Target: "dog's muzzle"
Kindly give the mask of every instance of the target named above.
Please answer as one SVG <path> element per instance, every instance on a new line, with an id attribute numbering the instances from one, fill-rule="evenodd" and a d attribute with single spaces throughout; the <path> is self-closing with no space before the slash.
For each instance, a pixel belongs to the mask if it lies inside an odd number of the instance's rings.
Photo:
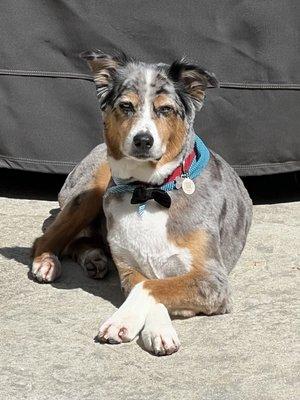
<path id="1" fill-rule="evenodd" d="M 137 158 L 149 158 L 150 156 L 150 151 L 154 143 L 154 140 L 151 134 L 147 132 L 139 132 L 133 137 L 132 148 L 132 155 Z"/>

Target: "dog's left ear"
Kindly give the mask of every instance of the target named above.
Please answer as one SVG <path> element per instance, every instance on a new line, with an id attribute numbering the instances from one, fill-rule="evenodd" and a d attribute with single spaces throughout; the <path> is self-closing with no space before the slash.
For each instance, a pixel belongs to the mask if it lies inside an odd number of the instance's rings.
<path id="1" fill-rule="evenodd" d="M 104 53 L 99 50 L 90 50 L 92 51 L 87 51 L 80 54 L 80 57 L 85 60 L 88 64 L 94 76 L 94 79 L 96 84 L 98 97 L 103 108 L 105 107 L 107 96 L 111 92 L 113 85 L 113 81 L 116 74 L 118 68 L 124 66 L 129 60 L 125 54 L 120 52 L 113 55 L 109 55 Z"/>
<path id="2" fill-rule="evenodd" d="M 171 64 L 168 70 L 168 75 L 175 83 L 179 84 L 184 91 L 189 95 L 194 105 L 196 110 L 200 110 L 203 104 L 204 99 L 205 95 L 205 91 L 207 87 L 218 87 L 219 85 L 217 80 L 214 74 L 207 71 L 196 65 L 188 63 L 183 60 L 179 60 L 181 61 L 176 61 Z"/>

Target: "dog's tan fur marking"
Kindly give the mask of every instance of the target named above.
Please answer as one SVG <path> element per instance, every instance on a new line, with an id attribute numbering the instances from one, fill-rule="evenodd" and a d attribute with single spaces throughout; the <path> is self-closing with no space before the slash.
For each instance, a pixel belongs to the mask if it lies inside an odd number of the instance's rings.
<path id="1" fill-rule="evenodd" d="M 117 160 L 120 160 L 123 156 L 121 149 L 124 142 L 130 130 L 136 119 L 135 116 L 128 118 L 122 114 L 120 110 L 116 109 L 111 111 L 107 112 L 105 120 L 105 125 L 104 130 L 107 147 L 108 155 L 112 157 Z"/>
<path id="2" fill-rule="evenodd" d="M 111 178 L 111 173 L 109 165 L 106 161 L 100 165 L 95 174 L 93 180 L 91 184 L 93 188 L 97 188 L 102 195 L 105 192 L 109 182 Z"/>
<path id="3" fill-rule="evenodd" d="M 164 94 L 160 94 L 156 96 L 153 102 L 154 108 L 157 109 L 160 107 L 165 106 L 169 106 L 174 107 L 174 103 L 173 103 L 168 95 Z"/>
<path id="4" fill-rule="evenodd" d="M 206 276 L 205 268 L 204 267 L 206 255 L 207 239 L 205 231 L 194 231 L 183 237 L 169 235 L 169 240 L 170 240 L 179 247 L 189 249 L 192 257 L 192 266 L 191 271 L 183 275 L 169 278 L 145 281 L 144 286 L 145 289 L 149 290 L 149 294 L 153 296 L 157 302 L 165 305 L 169 311 L 178 313 L 181 310 L 192 312 L 194 314 L 203 311 L 201 305 L 202 301 L 197 282 Z"/>
<path id="5" fill-rule="evenodd" d="M 156 164 L 157 168 L 158 168 L 171 161 L 175 159 L 180 152 L 182 148 L 184 140 L 186 136 L 186 127 L 185 122 L 181 119 L 179 115 L 172 112 L 168 116 L 155 118 L 155 124 L 164 144 L 167 146 L 166 151 L 160 161 Z"/>
<path id="6" fill-rule="evenodd" d="M 137 110 L 140 105 L 140 98 L 137 93 L 133 92 L 134 91 L 126 90 L 128 91 L 124 91 L 122 95 L 120 100 L 122 101 L 126 101 L 131 102 L 136 110 Z"/>
<path id="7" fill-rule="evenodd" d="M 206 306 L 201 304 L 206 302 L 201 296 L 198 284 L 199 280 L 204 280 L 206 273 L 204 266 L 206 257 L 207 237 L 205 231 L 196 231 L 190 233 L 184 237 L 169 235 L 169 240 L 173 242 L 177 247 L 189 249 L 192 257 L 192 264 L 190 272 L 179 276 L 162 279 L 148 279 L 140 273 L 123 262 L 119 259 L 114 260 L 118 269 L 122 287 L 126 295 L 131 291 L 136 284 L 144 281 L 144 289 L 148 290 L 149 294 L 153 296 L 157 303 L 161 303 L 165 305 L 169 311 L 178 314 L 194 315 L 197 313 L 206 311 Z"/>
<path id="8" fill-rule="evenodd" d="M 44 235 L 36 239 L 33 246 L 32 253 L 35 258 L 46 252 L 57 254 L 60 254 L 62 251 L 79 232 L 90 224 L 90 223 L 98 214 L 102 212 L 102 197 L 105 192 L 110 179 L 110 170 L 107 163 L 103 163 L 99 167 L 91 184 L 91 187 L 70 201 L 58 215 L 56 219 L 46 231 Z"/>
<path id="9" fill-rule="evenodd" d="M 146 280 L 147 278 L 144 276 L 139 272 L 121 260 L 114 257 L 114 261 L 117 267 L 120 279 L 122 289 L 126 297 L 130 292 L 134 286 L 141 282 Z"/>
<path id="10" fill-rule="evenodd" d="M 204 265 L 207 252 L 207 234 L 202 230 L 196 230 L 198 231 L 191 232 L 185 236 L 176 236 L 169 232 L 169 240 L 177 246 L 181 248 L 188 248 L 192 257 L 192 272 L 199 273 L 202 275 L 204 274 Z"/>

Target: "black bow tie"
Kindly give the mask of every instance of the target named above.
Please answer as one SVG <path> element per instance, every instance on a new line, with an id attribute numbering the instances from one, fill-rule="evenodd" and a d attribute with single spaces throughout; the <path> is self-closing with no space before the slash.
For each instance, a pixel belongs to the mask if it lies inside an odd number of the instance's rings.
<path id="1" fill-rule="evenodd" d="M 135 188 L 131 199 L 131 204 L 139 204 L 147 202 L 149 200 L 153 199 L 158 203 L 164 207 L 169 208 L 171 204 L 171 198 L 168 193 L 161 189 L 153 188 L 149 188 L 142 186 L 138 186 L 140 187 Z"/>

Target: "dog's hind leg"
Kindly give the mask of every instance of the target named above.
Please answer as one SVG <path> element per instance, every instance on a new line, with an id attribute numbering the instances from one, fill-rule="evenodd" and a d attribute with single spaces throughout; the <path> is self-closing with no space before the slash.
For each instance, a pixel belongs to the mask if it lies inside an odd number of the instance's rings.
<path id="1" fill-rule="evenodd" d="M 97 216 L 102 214 L 102 198 L 110 179 L 110 172 L 107 164 L 102 164 L 99 168 L 91 185 L 89 190 L 79 194 L 68 203 L 58 215 L 56 219 L 46 231 L 44 235 L 35 240 L 32 251 L 33 258 L 32 271 L 32 276 L 40 282 L 51 282 L 60 276 L 61 270 L 61 266 L 58 257 L 66 247 L 76 236 L 80 232 L 92 222 Z"/>
<path id="2" fill-rule="evenodd" d="M 84 271 L 90 278 L 97 279 L 102 279 L 107 273 L 110 260 L 109 256 L 108 251 L 105 251 L 105 246 L 99 234 L 94 236 L 83 236 L 76 239 L 69 244 L 64 252 L 64 254 L 69 256 L 76 262 L 81 266 Z"/>

